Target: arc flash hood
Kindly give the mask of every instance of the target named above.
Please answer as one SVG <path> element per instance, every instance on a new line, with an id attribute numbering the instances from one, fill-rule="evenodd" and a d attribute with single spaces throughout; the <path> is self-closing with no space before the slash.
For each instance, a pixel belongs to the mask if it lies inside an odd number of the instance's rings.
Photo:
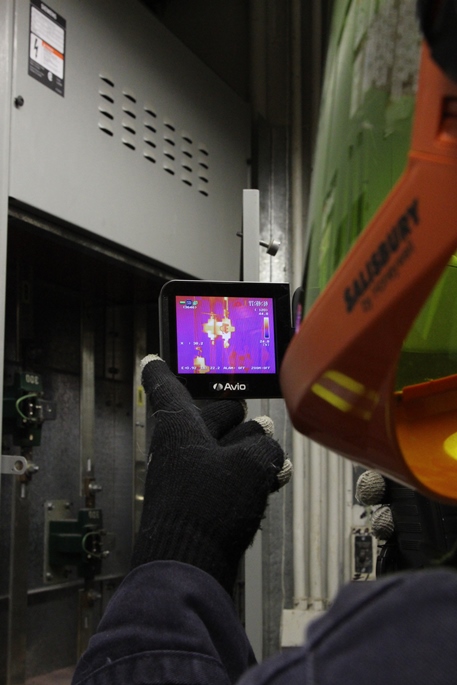
<path id="1" fill-rule="evenodd" d="M 412 138 L 406 170 L 301 323 L 287 350 L 281 369 L 281 387 L 292 422 L 297 430 L 334 451 L 433 497 L 449 502 L 457 502 L 457 355 L 456 373 L 395 389 L 396 374 L 403 343 L 413 323 L 457 248 L 457 84 L 434 62 L 428 42 L 423 42 Z M 431 2 L 422 2 L 419 9 L 430 11 Z M 438 11 L 444 3 L 435 3 Z"/>

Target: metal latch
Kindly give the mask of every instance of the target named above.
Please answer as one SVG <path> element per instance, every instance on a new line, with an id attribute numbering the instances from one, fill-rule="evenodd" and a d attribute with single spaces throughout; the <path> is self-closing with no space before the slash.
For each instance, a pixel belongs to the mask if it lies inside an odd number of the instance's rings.
<path id="1" fill-rule="evenodd" d="M 22 475 L 26 472 L 28 465 L 27 459 L 25 457 L 17 455 L 0 455 L 0 473 L 7 475 L 16 475 L 14 476 Z"/>

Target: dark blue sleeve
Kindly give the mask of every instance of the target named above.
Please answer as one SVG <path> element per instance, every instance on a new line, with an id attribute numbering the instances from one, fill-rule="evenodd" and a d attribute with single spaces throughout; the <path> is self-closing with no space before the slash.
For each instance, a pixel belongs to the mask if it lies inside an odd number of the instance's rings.
<path id="1" fill-rule="evenodd" d="M 96 633 L 91 639 L 88 648 L 78 663 L 71 685 L 161 685 L 172 683 L 183 685 L 231 685 L 256 661 L 244 630 L 238 618 L 231 598 L 211 576 L 193 566 L 173 561 L 156 561 L 138 567 L 126 577 L 109 604 Z"/>
<path id="2" fill-rule="evenodd" d="M 457 656 L 455 632 L 457 616 L 457 575 L 455 570 L 440 570 L 419 571 L 389 576 L 374 582 L 349 583 L 339 593 L 330 609 L 320 618 L 309 624 L 306 640 L 302 647 L 287 651 L 263 662 L 243 676 L 238 685 L 384 685 L 416 685 L 421 684 L 452 685 L 456 682 Z"/>
<path id="3" fill-rule="evenodd" d="M 229 685 L 241 678 L 239 685 L 308 685 L 312 683 L 350 685 L 369 681 L 371 685 L 405 685 L 432 682 L 436 685 L 454 684 L 457 671 L 457 651 L 455 647 L 455 627 L 457 612 L 457 575 L 455 571 L 437 570 L 394 575 L 372 583 L 352 583 L 342 589 L 328 612 L 309 626 L 307 639 L 302 647 L 278 655 L 250 670 L 255 661 L 248 640 L 235 612 L 231 598 L 213 578 L 197 568 L 177 562 L 157 561 L 139 567 L 128 575 L 111 601 L 97 631 L 77 667 L 72 685 Z"/>

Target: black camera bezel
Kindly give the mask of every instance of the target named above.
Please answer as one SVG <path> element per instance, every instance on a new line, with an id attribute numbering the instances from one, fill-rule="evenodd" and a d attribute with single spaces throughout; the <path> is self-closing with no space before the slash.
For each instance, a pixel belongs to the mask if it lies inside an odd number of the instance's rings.
<path id="1" fill-rule="evenodd" d="M 270 283 L 234 281 L 171 280 L 162 287 L 159 298 L 160 354 L 175 374 L 187 388 L 194 399 L 245 398 L 243 399 L 273 398 L 282 397 L 279 382 L 279 371 L 281 362 L 292 335 L 290 292 L 289 283 Z M 276 372 L 269 374 L 258 373 L 246 374 L 229 373 L 187 374 L 178 373 L 177 365 L 176 296 L 190 298 L 194 295 L 244 297 L 258 299 L 267 297 L 273 299 Z M 216 390 L 212 387 L 218 384 L 223 385 L 223 390 Z"/>

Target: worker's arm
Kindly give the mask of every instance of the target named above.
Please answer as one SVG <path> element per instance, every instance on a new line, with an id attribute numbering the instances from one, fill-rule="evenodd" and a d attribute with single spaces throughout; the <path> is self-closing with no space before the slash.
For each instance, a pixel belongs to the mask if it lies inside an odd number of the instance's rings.
<path id="1" fill-rule="evenodd" d="M 245 633 L 236 614 L 232 599 L 214 578 L 196 567 L 173 561 L 157 561 L 139 566 L 127 576 L 109 604 L 96 633 L 90 641 L 89 647 L 79 663 L 72 683 L 88 685 L 140 685 L 175 683 L 190 685 L 228 685 L 237 681 L 241 675 L 255 660 Z"/>
<path id="2" fill-rule="evenodd" d="M 143 362 L 142 381 L 149 399 L 155 423 L 148 461 L 142 518 L 132 562 L 133 569 L 114 596 L 88 649 L 79 662 L 73 683 L 86 685 L 125 684 L 158 685 L 164 683 L 227 685 L 234 682 L 254 661 L 253 653 L 235 611 L 232 596 L 240 559 L 260 526 L 269 494 L 289 479 L 290 467 L 280 446 L 271 436 L 272 425 L 267 416 L 245 422 L 245 405 L 239 401 L 221 400 L 198 409 L 185 389 L 159 357 L 149 356 Z"/>

